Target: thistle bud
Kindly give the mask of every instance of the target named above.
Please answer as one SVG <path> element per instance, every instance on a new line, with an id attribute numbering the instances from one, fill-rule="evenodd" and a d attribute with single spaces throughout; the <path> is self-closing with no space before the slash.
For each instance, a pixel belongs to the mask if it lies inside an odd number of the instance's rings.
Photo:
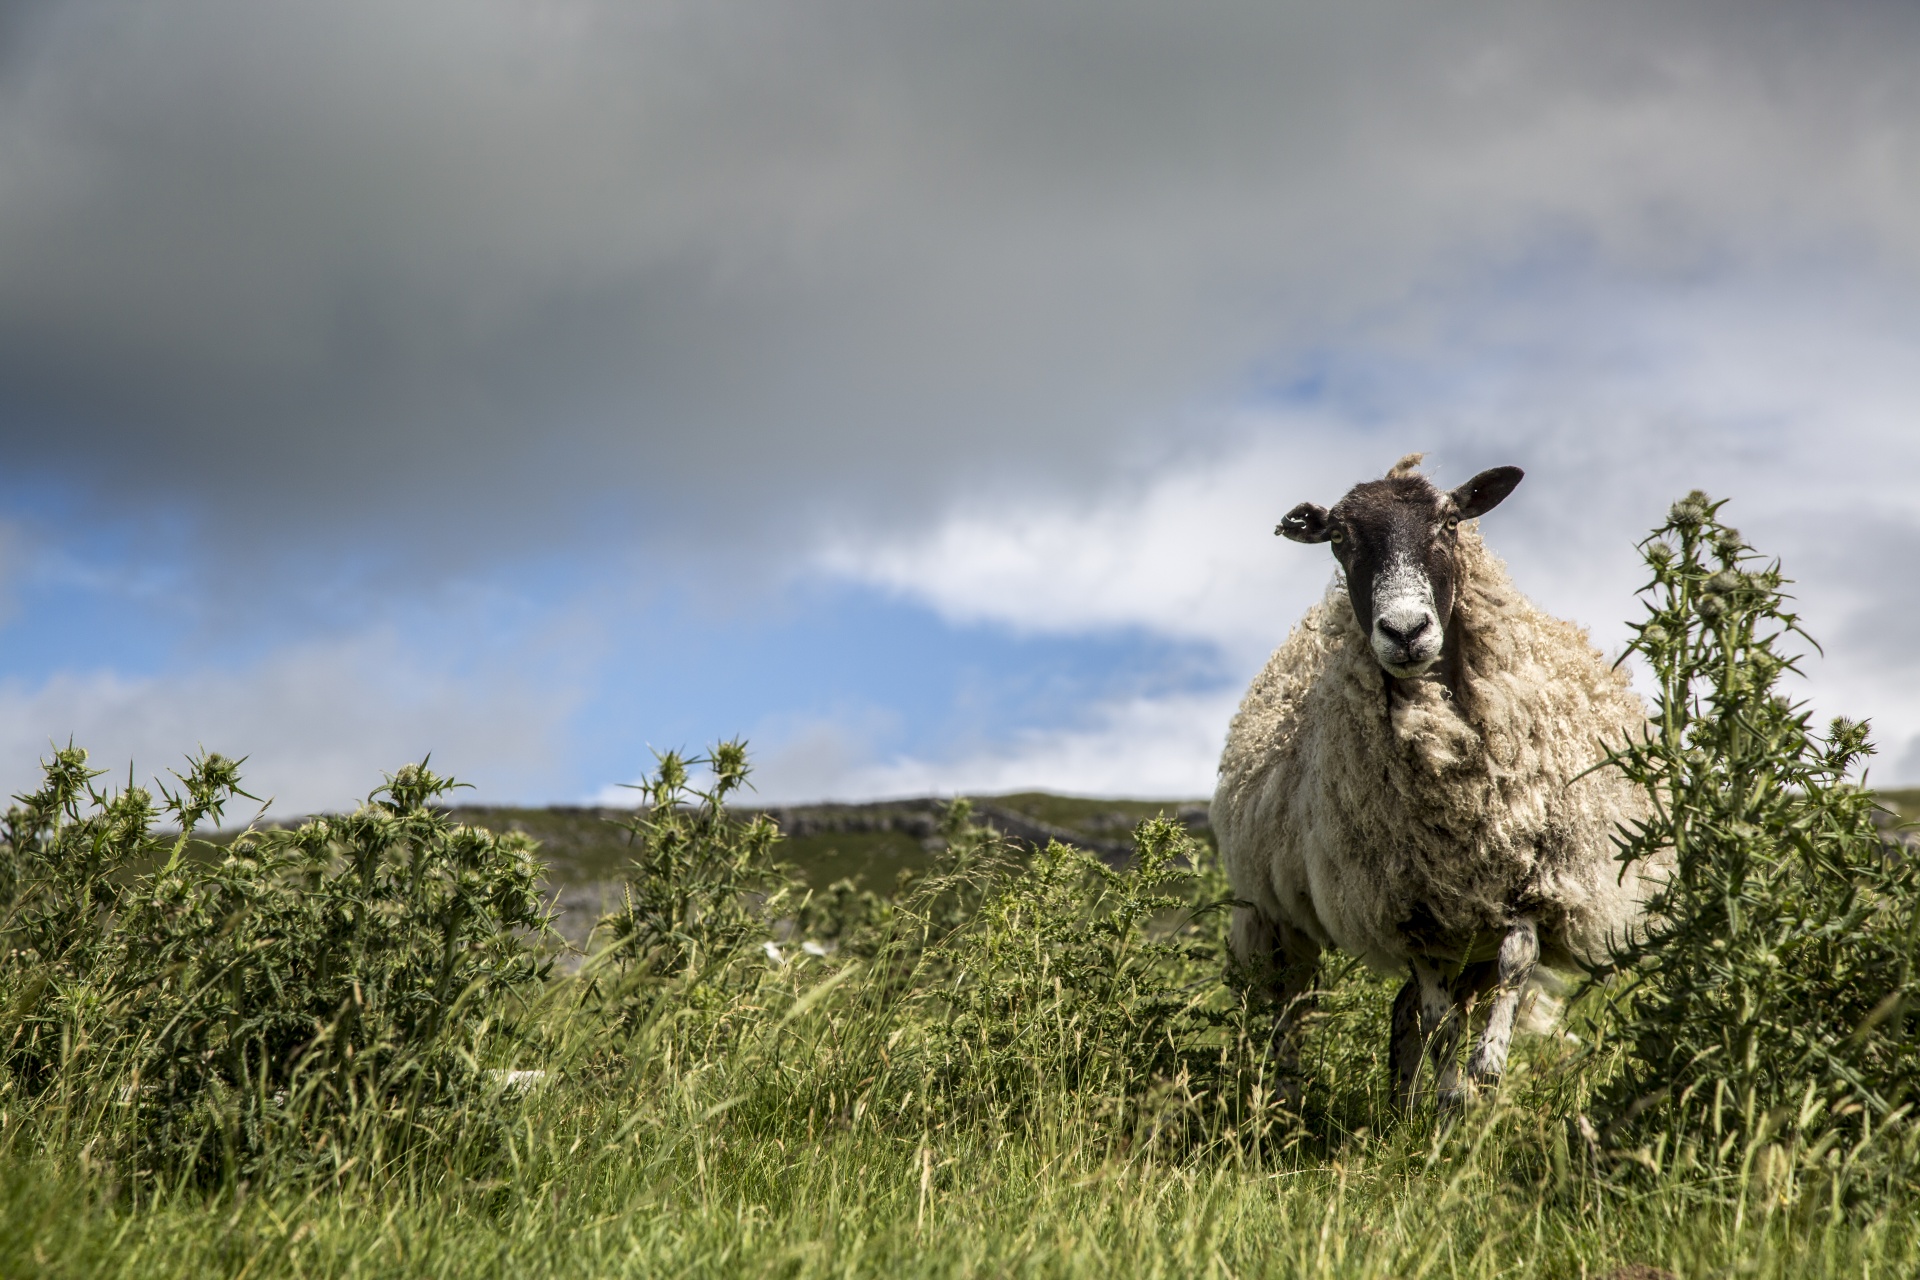
<path id="1" fill-rule="evenodd" d="M 1673 525 L 1688 529 L 1698 525 L 1706 518 L 1710 500 L 1704 492 L 1696 489 L 1687 496 L 1674 504 L 1670 510 L 1670 520 Z"/>

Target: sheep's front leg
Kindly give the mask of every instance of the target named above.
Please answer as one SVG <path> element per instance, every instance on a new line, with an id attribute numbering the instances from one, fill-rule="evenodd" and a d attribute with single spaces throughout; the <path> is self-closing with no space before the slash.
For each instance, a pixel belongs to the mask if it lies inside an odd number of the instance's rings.
<path id="1" fill-rule="evenodd" d="M 1275 1100 L 1287 1107 L 1297 1106 L 1302 1093 L 1298 1067 L 1298 1032 L 1301 1021 L 1311 1009 L 1318 973 L 1319 946 L 1310 938 L 1281 921 L 1270 919 L 1252 907 L 1236 907 L 1230 925 L 1230 947 L 1238 963 L 1269 993 L 1276 1014 L 1268 1054 L 1273 1071 Z"/>
<path id="2" fill-rule="evenodd" d="M 1540 952 L 1535 922 L 1524 919 L 1512 924 L 1502 942 L 1498 955 L 1498 978 L 1485 1029 L 1478 1037 L 1468 1065 L 1469 1075 L 1475 1083 L 1491 1085 L 1498 1082 L 1505 1070 L 1520 999 L 1538 961 Z"/>

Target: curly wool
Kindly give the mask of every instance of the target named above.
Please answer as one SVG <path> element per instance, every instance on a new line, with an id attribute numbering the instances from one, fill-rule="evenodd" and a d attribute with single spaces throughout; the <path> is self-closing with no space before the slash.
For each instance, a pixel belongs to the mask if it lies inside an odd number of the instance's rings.
<path id="1" fill-rule="evenodd" d="M 1612 744 L 1647 725 L 1644 704 L 1576 626 L 1542 613 L 1520 593 L 1475 531 L 1460 531 L 1457 603 L 1461 694 L 1456 701 L 1438 681 L 1405 682 L 1393 696 L 1338 580 L 1269 659 L 1230 724 L 1212 815 L 1235 892 L 1262 913 L 1386 972 L 1403 973 L 1411 957 L 1485 959 L 1515 916 L 1534 916 L 1548 964 L 1596 959 L 1638 916 L 1649 887 L 1643 867 L 1623 870 L 1615 858 L 1614 827 L 1646 812 L 1643 795 L 1613 769 L 1589 770 Z"/>

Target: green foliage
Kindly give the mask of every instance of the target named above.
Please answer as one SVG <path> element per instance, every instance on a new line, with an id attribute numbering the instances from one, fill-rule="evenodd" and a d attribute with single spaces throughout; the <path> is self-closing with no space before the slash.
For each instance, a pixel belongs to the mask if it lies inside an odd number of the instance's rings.
<path id="1" fill-rule="evenodd" d="M 813 943 L 826 952 L 869 950 L 886 936 L 894 908 L 892 898 L 861 887 L 851 878 L 841 878 L 816 891 L 806 893 L 794 907 L 792 934 Z"/>
<path id="2" fill-rule="evenodd" d="M 1135 860 L 1118 870 L 1077 849 L 1055 844 L 1029 855 L 972 821 L 971 806 L 958 799 L 941 814 L 934 865 L 927 874 L 905 874 L 890 898 L 843 883 L 805 894 L 776 858 L 777 834 L 765 820 L 736 821 L 726 802 L 745 780 L 745 758 L 729 745 L 687 762 L 670 754 L 641 786 L 644 804 L 632 825 L 638 847 L 624 910 L 609 919 L 611 940 L 587 975 L 598 1008 L 618 1010 L 620 1059 L 659 1069 L 690 1061 L 761 1062 L 740 1113 L 768 1115 L 777 1137 L 796 1116 L 848 1124 L 856 1114 L 912 1132 L 961 1124 L 1008 1129 L 1026 1125 L 1065 1089 L 1105 1127 L 1164 1125 L 1170 1091 L 1189 1101 L 1198 1092 L 1236 1105 L 1249 1091 L 1221 1081 L 1255 1059 L 1239 1024 L 1246 1006 L 1223 982 L 1225 884 L 1210 851 L 1169 820 L 1141 824 Z M 707 766 L 717 784 L 701 791 L 688 785 L 688 766 Z"/>
<path id="3" fill-rule="evenodd" d="M 642 795 L 634 817 L 625 824 L 634 848 L 622 909 L 607 918 L 608 958 L 621 968 L 662 979 L 703 973 L 725 965 L 746 944 L 763 942 L 788 895 L 791 874 L 771 856 L 779 830 L 762 814 L 742 823 L 727 813 L 727 797 L 745 785 L 749 770 L 743 742 L 719 744 L 706 756 L 661 755 L 655 771 L 636 786 Z M 708 769 L 713 783 L 703 790 L 692 783 L 692 769 Z"/>
<path id="4" fill-rule="evenodd" d="M 922 1048 L 935 1067 L 927 1086 L 952 1111 L 970 1112 L 1004 1125 L 1043 1107 L 1061 1091 L 1103 1100 L 1116 1113 L 1152 1093 L 1218 1067 L 1226 1029 L 1239 1008 L 1224 985 L 1221 941 L 1216 921 L 1223 899 L 1198 900 L 1200 847 L 1175 822 L 1157 819 L 1139 825 L 1135 859 L 1119 870 L 1080 850 L 1052 842 L 1025 863 L 1000 861 L 986 879 L 976 908 L 926 953 Z"/>
<path id="5" fill-rule="evenodd" d="M 1626 1068 L 1601 1091 L 1600 1106 L 1620 1137 L 1684 1148 L 1683 1157 L 1735 1164 L 1781 1134 L 1814 1158 L 1902 1116 L 1914 1102 L 1920 1064 L 1914 1053 L 1920 891 L 1914 859 L 1894 855 L 1873 827 L 1874 802 L 1851 778 L 1869 749 L 1865 726 L 1836 719 L 1823 737 L 1809 727 L 1809 714 L 1778 691 L 1780 678 L 1797 669 L 1787 643 L 1802 631 L 1787 606 L 1779 564 L 1762 561 L 1718 516 L 1720 505 L 1697 492 L 1673 506 L 1669 521 L 1640 545 L 1650 570 L 1649 613 L 1630 648 L 1647 661 L 1658 688 L 1649 734 L 1612 752 L 1612 762 L 1647 791 L 1654 814 L 1624 841 L 1624 858 L 1671 858 L 1672 876 L 1651 903 L 1651 922 L 1618 953 L 1632 976 L 1618 994 L 1625 1016 L 1615 1034 Z"/>
<path id="6" fill-rule="evenodd" d="M 420 765 L 404 766 L 353 815 L 316 818 L 292 830 L 248 830 L 213 864 L 181 857 L 196 826 L 240 792 L 236 763 L 203 755 L 157 810 L 145 789 L 98 792 L 82 751 L 68 748 L 47 764 L 45 784 L 8 813 L 0 857 L 8 890 L 0 971 L 8 1089 L 35 1101 L 65 1125 L 94 1133 L 130 1177 L 250 1177 L 276 1166 L 322 1167 L 349 1159 L 344 1131 L 380 1119 L 379 1154 L 389 1156 L 476 1105 L 486 1088 L 474 1052 L 500 1028 L 502 994 L 537 984 L 547 973 L 531 942 L 546 923 L 537 889 L 539 866 L 525 840 L 452 824 L 432 803 L 455 784 Z M 174 839 L 153 830 L 163 812 L 179 825 Z"/>

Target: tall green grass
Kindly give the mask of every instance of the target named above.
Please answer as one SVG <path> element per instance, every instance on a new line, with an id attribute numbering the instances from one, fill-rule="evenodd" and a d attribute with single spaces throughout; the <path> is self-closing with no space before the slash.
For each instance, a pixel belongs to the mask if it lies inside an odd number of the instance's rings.
<path id="1" fill-rule="evenodd" d="M 1270 1012 L 1231 980 L 1223 949 L 1227 888 L 1211 852 L 1170 821 L 1142 822 L 1125 868 L 1058 845 L 1027 855 L 950 808 L 932 865 L 882 895 L 847 883 L 812 892 L 781 863 L 776 831 L 728 809 L 748 777 L 740 744 L 661 761 L 638 796 L 628 890 L 581 964 L 555 968 L 526 843 L 454 824 L 436 804 L 451 783 L 410 765 L 355 814 L 240 838 L 219 862 L 174 855 L 240 788 L 237 766 L 213 756 L 192 763 L 176 796 L 100 789 L 79 751 L 57 753 L 43 788 L 17 805 L 0 846 L 0 999 L 7 1045 L 0 1087 L 0 1273 L 28 1275 L 964 1275 L 1599 1276 L 1633 1261 L 1692 1275 L 1920 1275 L 1913 1154 L 1898 1058 L 1906 1009 L 1872 1019 L 1911 909 L 1847 779 L 1856 731 L 1818 738 L 1773 698 L 1780 588 L 1698 502 L 1648 546 L 1667 546 L 1640 644 L 1663 684 L 1659 733 L 1618 753 L 1660 802 L 1659 819 L 1622 837 L 1635 852 L 1685 843 L 1680 874 L 1627 974 L 1590 988 L 1553 1031 L 1522 1041 L 1501 1090 L 1462 1117 L 1392 1113 L 1384 1055 L 1391 984 L 1352 967 L 1330 969 L 1303 1045 L 1304 1105 L 1276 1110 L 1262 1052 Z M 1874 1108 L 1831 1086 L 1830 1060 L 1879 1090 Z M 1793 929 L 1798 960 L 1829 968 L 1763 980 Z M 1699 607 L 1721 571 L 1744 576 Z"/>

